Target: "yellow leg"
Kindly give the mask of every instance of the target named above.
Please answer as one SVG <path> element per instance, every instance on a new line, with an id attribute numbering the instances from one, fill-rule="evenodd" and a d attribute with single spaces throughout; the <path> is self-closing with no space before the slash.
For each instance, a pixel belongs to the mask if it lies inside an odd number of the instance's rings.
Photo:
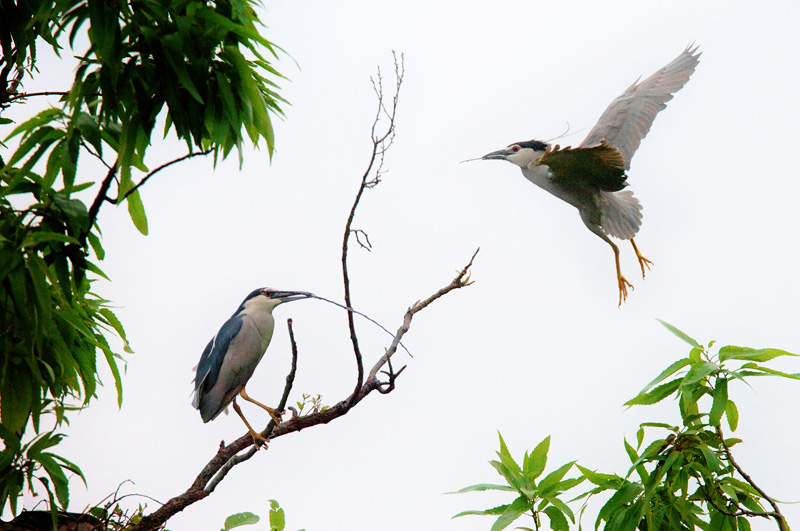
<path id="1" fill-rule="evenodd" d="M 636 254 L 638 260 L 642 271 L 643 279 L 645 276 L 645 266 L 647 267 L 647 271 L 651 269 L 650 266 L 653 265 L 653 262 L 644 257 L 639 251 L 637 247 L 633 238 L 631 238 L 630 241 Z"/>
<path id="2" fill-rule="evenodd" d="M 613 242 L 609 241 L 607 242 L 611 245 L 615 255 L 615 262 L 619 293 L 619 298 L 618 307 L 627 299 L 627 287 L 633 287 L 625 278 L 621 273 L 619 258 L 619 249 Z"/>
<path id="3" fill-rule="evenodd" d="M 265 405 L 251 398 L 246 392 L 243 387 L 239 394 L 243 399 L 252 403 L 266 410 L 270 415 L 277 425 L 281 423 L 281 414 L 275 409 Z"/>
<path id="4" fill-rule="evenodd" d="M 236 399 L 234 398 L 232 405 L 235 411 L 240 417 L 243 421 L 247 427 L 255 445 L 257 449 L 262 445 L 267 449 L 267 440 L 259 433 L 254 430 L 243 414 L 240 408 L 236 402 Z"/>

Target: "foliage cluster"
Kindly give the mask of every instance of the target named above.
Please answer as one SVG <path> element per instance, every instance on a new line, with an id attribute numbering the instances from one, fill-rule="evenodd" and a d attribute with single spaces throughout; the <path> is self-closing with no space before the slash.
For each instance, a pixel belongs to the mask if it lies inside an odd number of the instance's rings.
<path id="1" fill-rule="evenodd" d="M 112 345 L 121 341 L 122 350 L 130 352 L 123 327 L 104 299 L 92 291 L 92 281 L 106 276 L 94 262 L 105 258 L 97 218 L 102 205 L 126 203 L 134 225 L 145 235 L 148 226 L 139 188 L 156 172 L 175 160 L 150 171 L 146 155 L 158 123 L 164 123 L 163 135 L 172 133 L 187 145 L 186 157 L 209 153 L 224 157 L 248 140 L 257 146 L 263 138 L 271 156 L 274 145 L 271 117 L 281 113 L 275 82 L 280 76 L 269 62 L 278 49 L 260 34 L 254 0 L 135 0 L 124 2 L 102 0 L 26 0 L 0 3 L 0 111 L 36 96 L 60 95 L 60 106 L 47 108 L 14 127 L 11 120 L 0 116 L 0 126 L 13 127 L 0 144 L 0 372 L 0 435 L 5 446 L 0 455 L 0 512 L 8 504 L 14 513 L 19 495 L 39 482 L 46 490 L 55 508 L 68 506 L 67 473 L 81 474 L 78 466 L 50 451 L 64 437 L 55 432 L 67 419 L 68 411 L 86 406 L 95 395 L 99 382 L 98 352 L 112 373 L 120 405 L 122 400 L 121 355 Z M 44 93 L 26 93 L 23 89 L 28 79 L 37 75 L 37 46 L 44 43 L 60 55 L 67 49 L 77 62 L 72 84 Z M 45 412 L 53 420 L 45 428 L 40 419 Z M 30 426 L 35 435 L 24 436 Z"/>
<path id="2" fill-rule="evenodd" d="M 463 492 L 494 490 L 517 493 L 517 498 L 510 503 L 484 510 L 465 511 L 457 515 L 497 515 L 491 531 L 500 531 L 525 514 L 533 518 L 535 530 L 541 527 L 540 514 L 547 515 L 552 530 L 567 531 L 575 516 L 568 503 L 585 499 L 579 514 L 583 514 L 591 497 L 607 491 L 612 494 L 599 510 L 594 527 L 617 531 L 650 530 L 675 530 L 750 531 L 750 517 L 772 517 L 782 531 L 789 528 L 778 506 L 735 461 L 730 449 L 741 440 L 724 437 L 721 425 L 723 417 L 730 431 L 736 431 L 739 419 L 738 408 L 728 394 L 729 383 L 759 376 L 772 376 L 800 380 L 800 374 L 790 374 L 768 367 L 766 363 L 778 357 L 797 355 L 778 349 L 756 349 L 727 345 L 713 352 L 714 341 L 704 346 L 670 324 L 661 323 L 692 347 L 688 356 L 673 363 L 624 405 L 651 405 L 673 396 L 679 406 L 681 425 L 675 426 L 660 422 L 644 422 L 637 431 L 635 447 L 625 439 L 624 448 L 632 464 L 625 476 L 591 470 L 572 460 L 536 482 L 545 469 L 550 441 L 548 437 L 523 457 L 522 466 L 515 463 L 501 435 L 499 461 L 489 461 L 507 484 L 478 484 L 456 491 Z M 594 487 L 568 500 L 562 500 L 561 495 L 588 480 Z M 563 479 L 574 465 L 579 473 L 575 478 Z M 658 434 L 645 445 L 645 435 L 654 431 Z"/>

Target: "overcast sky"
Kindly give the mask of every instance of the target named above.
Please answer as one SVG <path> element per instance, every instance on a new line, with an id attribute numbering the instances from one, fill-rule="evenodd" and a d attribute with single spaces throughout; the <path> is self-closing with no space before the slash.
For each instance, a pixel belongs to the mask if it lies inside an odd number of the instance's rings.
<path id="1" fill-rule="evenodd" d="M 112 385 L 100 390 L 100 401 L 72 419 L 69 437 L 59 450 L 83 468 L 90 486 L 72 480 L 72 510 L 99 501 L 126 479 L 135 482 L 122 488 L 164 501 L 186 489 L 220 444 L 245 433 L 241 421 L 232 414 L 205 425 L 190 404 L 192 371 L 206 343 L 252 288 L 307 290 L 341 301 L 340 258 L 341 231 L 370 152 L 369 134 L 376 103 L 369 80 L 379 66 L 388 85 L 392 84 L 392 49 L 405 55 L 406 78 L 401 91 L 396 142 L 387 156 L 384 183 L 366 194 L 354 226 L 367 231 L 375 249 L 352 251 L 353 304 L 389 328 L 396 330 L 407 307 L 447 284 L 479 246 L 470 287 L 453 293 L 418 315 L 404 341 L 414 354 L 391 396 L 371 396 L 344 418 L 280 439 L 229 475 L 212 496 L 169 521 L 172 531 L 220 529 L 226 516 L 239 510 L 267 514 L 267 499 L 276 498 L 286 510 L 289 530 L 486 530 L 493 522 L 487 517 L 449 518 L 461 510 L 491 507 L 513 497 L 442 494 L 475 483 L 499 480 L 491 466 L 500 430 L 515 457 L 551 434 L 551 468 L 573 459 L 590 468 L 625 475 L 629 466 L 622 439 L 634 440 L 640 421 L 679 421 L 675 403 L 626 411 L 621 405 L 689 348 L 657 324 L 656 317 L 670 322 L 701 341 L 799 351 L 800 182 L 797 170 L 800 76 L 800 5 L 794 2 L 463 2 L 282 1 L 265 4 L 266 36 L 289 52 L 276 65 L 287 76 L 280 93 L 291 102 L 284 121 L 276 121 L 277 148 L 271 165 L 265 151 L 247 151 L 241 171 L 235 159 L 218 164 L 196 159 L 162 172 L 141 190 L 151 229 L 148 238 L 137 234 L 124 208 L 104 207 L 100 219 L 107 255 L 102 267 L 113 281 L 94 290 L 115 302 L 135 352 L 128 360 L 123 408 L 117 409 Z M 550 139 L 571 128 L 562 144 L 578 144 L 608 104 L 635 80 L 664 66 L 694 41 L 703 53 L 696 73 L 660 115 L 635 156 L 627 180 L 644 206 L 644 222 L 636 243 L 655 266 L 643 281 L 630 245 L 621 245 L 623 272 L 636 288 L 618 309 L 612 250 L 584 227 L 574 209 L 530 184 L 515 166 L 498 162 L 458 163 L 522 139 Z M 347 396 L 356 381 L 344 312 L 320 302 L 304 300 L 277 308 L 275 338 L 247 390 L 260 401 L 277 403 L 290 358 L 285 319 L 292 316 L 300 352 L 299 372 L 293 394 L 320 393 L 329 405 Z M 731 385 L 730 394 L 741 412 L 736 459 L 770 495 L 785 501 L 799 501 L 797 448 L 800 383 L 776 380 Z M 362 346 L 370 365 L 388 344 L 385 334 L 361 320 Z M 169 143 L 153 148 L 151 168 L 182 154 L 182 146 Z M 257 407 L 243 406 L 249 418 L 264 426 L 267 417 Z M 782 510 L 798 526 L 800 507 L 786 505 Z M 800 359 L 775 365 L 799 373 Z M 773 522 L 752 521 L 753 529 L 774 529 Z M 599 499 L 583 523 L 591 527 Z M 47 76 L 34 89 L 53 88 Z"/>

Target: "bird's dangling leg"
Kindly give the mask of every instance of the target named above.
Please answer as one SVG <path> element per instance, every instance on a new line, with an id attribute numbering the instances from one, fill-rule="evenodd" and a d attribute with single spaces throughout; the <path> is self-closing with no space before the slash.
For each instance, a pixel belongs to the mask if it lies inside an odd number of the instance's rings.
<path id="1" fill-rule="evenodd" d="M 235 411 L 240 417 L 243 421 L 248 429 L 250 434 L 257 449 L 262 445 L 267 449 L 267 440 L 259 433 L 254 430 L 243 414 L 243 413 L 237 403 L 235 397 L 232 403 L 232 405 Z"/>
<path id="2" fill-rule="evenodd" d="M 634 288 L 621 273 L 619 257 L 619 249 L 614 243 L 607 239 L 605 240 L 611 245 L 615 255 L 615 259 L 616 273 L 618 282 L 619 296 L 618 306 L 621 306 L 622 302 L 626 301 L 627 297 L 627 287 Z"/>
<path id="3" fill-rule="evenodd" d="M 248 395 L 243 387 L 239 394 L 243 399 L 248 401 L 266 410 L 274 421 L 276 425 L 280 424 L 282 420 L 281 417 L 281 412 L 279 412 L 275 409 L 265 405 L 253 399 Z"/>
<path id="4" fill-rule="evenodd" d="M 643 279 L 645 276 L 645 265 L 648 271 L 651 269 L 650 266 L 653 265 L 653 262 L 644 257 L 639 251 L 637 247 L 633 238 L 631 238 L 630 241 L 632 245 L 640 265 L 642 272 Z"/>

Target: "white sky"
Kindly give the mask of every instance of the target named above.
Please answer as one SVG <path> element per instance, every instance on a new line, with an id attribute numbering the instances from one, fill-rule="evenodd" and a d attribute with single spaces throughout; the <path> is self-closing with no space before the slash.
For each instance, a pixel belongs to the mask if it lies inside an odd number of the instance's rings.
<path id="1" fill-rule="evenodd" d="M 576 458 L 583 466 L 624 475 L 629 465 L 622 444 L 645 421 L 678 421 L 676 404 L 625 411 L 621 404 L 688 348 L 654 321 L 663 318 L 701 341 L 799 351 L 797 260 L 800 254 L 800 181 L 797 177 L 800 6 L 791 2 L 494 2 L 269 1 L 264 13 L 268 37 L 292 54 L 276 65 L 292 81 L 281 84 L 288 120 L 276 123 L 277 150 L 271 165 L 265 151 L 248 152 L 241 172 L 234 157 L 212 169 L 210 160 L 194 160 L 159 174 L 142 189 L 152 234 L 145 239 L 134 230 L 125 209 L 105 205 L 100 218 L 108 258 L 101 265 L 115 282 L 95 288 L 116 304 L 136 353 L 129 356 L 123 408 L 117 411 L 112 385 L 100 391 L 100 402 L 72 419 L 69 439 L 58 449 L 84 469 L 90 489 L 72 481 L 73 510 L 100 500 L 127 478 L 136 484 L 121 489 L 165 500 L 184 491 L 219 446 L 245 433 L 234 414 L 204 425 L 190 403 L 192 370 L 205 344 L 250 290 L 259 287 L 306 290 L 340 300 L 340 234 L 368 156 L 375 101 L 369 79 L 379 65 L 391 86 L 391 50 L 405 53 L 406 79 L 401 93 L 396 142 L 387 159 L 385 182 L 365 196 L 354 227 L 366 230 L 375 247 L 372 253 L 352 250 L 353 305 L 395 330 L 407 306 L 446 285 L 480 245 L 470 287 L 451 294 L 417 316 L 404 341 L 414 354 L 394 394 L 371 396 L 343 419 L 282 438 L 231 473 L 211 497 L 169 521 L 171 530 L 220 529 L 226 516 L 242 510 L 267 515 L 267 499 L 276 498 L 287 512 L 289 530 L 486 530 L 490 517 L 449 518 L 458 511 L 488 507 L 513 498 L 442 493 L 500 478 L 486 462 L 494 457 L 499 429 L 516 457 L 551 434 L 551 468 Z M 458 163 L 523 139 L 556 137 L 569 125 L 576 134 L 560 142 L 578 144 L 610 102 L 633 81 L 667 64 L 692 41 L 701 46 L 701 63 L 690 81 L 660 115 L 633 160 L 629 182 L 644 206 L 645 220 L 636 242 L 655 267 L 643 282 L 630 245 L 623 245 L 622 269 L 636 288 L 619 310 L 611 249 L 584 227 L 574 209 L 528 183 L 515 166 L 496 162 Z M 329 405 L 347 396 L 356 379 L 343 311 L 307 300 L 278 308 L 275 338 L 247 390 L 259 400 L 278 402 L 290 355 L 284 319 L 292 316 L 301 353 L 294 394 L 321 393 Z M 741 414 L 737 460 L 770 495 L 785 501 L 799 501 L 797 449 L 799 384 L 775 379 L 731 387 Z M 369 366 L 389 343 L 383 333 L 361 320 L 362 345 Z M 183 154 L 178 144 L 155 146 L 151 167 Z M 267 423 L 260 409 L 244 406 L 250 420 Z M 800 507 L 782 507 L 792 524 L 800 521 Z M 799 373 L 800 361 L 790 360 L 778 366 Z M 775 529 L 772 523 L 752 521 L 753 529 Z M 34 89 L 52 88 L 49 74 Z M 591 527 L 600 500 L 583 523 Z"/>

